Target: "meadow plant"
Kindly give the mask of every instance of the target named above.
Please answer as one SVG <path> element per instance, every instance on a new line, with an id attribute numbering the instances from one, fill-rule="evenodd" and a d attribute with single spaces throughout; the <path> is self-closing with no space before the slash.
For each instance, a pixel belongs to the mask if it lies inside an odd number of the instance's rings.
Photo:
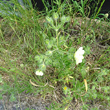
<path id="1" fill-rule="evenodd" d="M 13 1 L 16 7 L 13 13 L 9 12 L 9 7 L 6 8 L 6 12 L 4 9 L 5 4 L 0 7 L 5 13 L 0 13 L 3 17 L 6 16 L 3 20 L 2 19 L 3 23 L 0 27 L 1 36 L 0 53 L 0 63 L 1 61 L 0 70 L 1 74 L 0 75 L 0 99 L 2 99 L 3 94 L 10 93 L 10 101 L 14 101 L 17 100 L 16 95 L 23 92 L 36 94 L 40 93 L 42 96 L 46 97 L 47 93 L 56 99 L 59 98 L 62 103 L 55 104 L 58 102 L 54 102 L 54 109 L 52 110 L 56 110 L 56 105 L 58 106 L 58 110 L 60 109 L 67 110 L 71 104 L 73 100 L 77 102 L 82 101 L 84 110 L 88 108 L 86 102 L 93 100 L 94 102 L 98 100 L 101 101 L 110 102 L 109 92 L 110 90 L 110 69 L 109 71 L 110 63 L 110 45 L 108 49 L 104 49 L 108 47 L 100 44 L 98 39 L 101 35 L 101 43 L 104 37 L 108 38 L 103 40 L 109 41 L 108 37 L 109 27 L 104 25 L 100 18 L 93 26 L 92 20 L 89 22 L 85 20 L 79 23 L 77 19 L 73 16 L 73 7 L 77 14 L 85 17 L 89 15 L 88 5 L 86 8 L 87 1 L 81 0 L 80 4 L 74 0 L 73 3 L 77 5 L 73 6 L 73 4 L 66 4 L 66 2 L 61 4 L 60 1 L 62 0 L 55 0 L 58 5 L 58 11 L 52 6 L 52 11 L 49 12 L 47 8 L 45 12 L 49 14 L 46 17 L 46 23 L 43 15 L 43 23 L 40 17 L 44 14 L 36 14 L 31 5 L 31 3 L 29 10 L 24 9 L 17 1 Z M 5 36 L 5 32 L 10 31 L 11 28 L 14 31 L 10 39 L 8 34 L 9 41 Z M 103 0 L 99 9 L 98 8 L 98 13 L 94 12 L 94 21 L 97 17 L 99 12 L 105 0 Z M 103 21 L 108 19 L 108 13 L 102 15 L 104 16 Z M 6 74 L 12 78 L 9 81 L 7 77 L 5 78 Z M 64 13 L 65 13 L 74 17 L 72 18 L 69 16 L 65 16 Z M 101 52 L 97 49 L 101 46 L 105 48 L 100 48 Z M 54 12 L 52 16 L 50 16 L 50 12 Z M 36 69 L 34 72 L 34 75 L 32 71 Z M 8 30 L 6 27 L 10 28 Z M 90 46 L 92 51 L 90 51 Z M 71 7 L 71 9 L 68 8 Z M 11 15 L 7 16 L 6 15 Z"/>
<path id="2" fill-rule="evenodd" d="M 73 98 L 79 96 L 77 95 L 82 93 L 82 89 L 84 93 L 86 87 L 86 93 L 87 91 L 87 86 L 86 75 L 87 69 L 85 61 L 83 56 L 86 52 L 84 51 L 82 45 L 81 47 L 80 45 L 78 50 L 77 47 L 69 44 L 69 36 L 65 31 L 64 26 L 69 23 L 71 19 L 69 16 L 64 16 L 66 15 L 61 16 L 60 17 L 58 13 L 53 13 L 53 16 L 51 17 L 47 16 L 46 19 L 46 20 L 48 24 L 48 28 L 51 33 L 53 33 L 53 36 L 49 38 L 50 37 L 44 37 L 46 38 L 44 43 L 46 47 L 46 51 L 42 54 L 36 55 L 35 57 L 36 63 L 39 68 L 37 69 L 35 73 L 37 76 L 38 77 L 42 77 L 40 76 L 47 78 L 49 82 L 47 83 L 49 83 L 55 87 L 60 83 L 63 89 L 64 94 L 67 96 L 68 100 L 72 100 L 71 95 L 74 92 Z M 51 68 L 53 69 L 53 72 L 51 73 L 52 72 L 48 73 L 50 67 Z M 86 83 L 83 82 L 85 81 Z M 38 72 L 39 70 L 39 74 Z"/>

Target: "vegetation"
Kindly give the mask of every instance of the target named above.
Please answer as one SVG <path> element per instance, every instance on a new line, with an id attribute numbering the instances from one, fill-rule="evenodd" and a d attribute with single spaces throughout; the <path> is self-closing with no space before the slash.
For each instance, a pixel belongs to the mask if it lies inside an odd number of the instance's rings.
<path id="1" fill-rule="evenodd" d="M 73 108 L 75 109 L 78 106 L 84 110 L 91 108 L 91 110 L 98 110 L 100 107 L 91 107 L 92 101 L 93 103 L 97 102 L 101 105 L 106 108 L 110 106 L 110 56 L 110 24 L 107 13 L 102 17 L 104 18 L 99 18 L 99 13 L 102 6 L 105 0 L 103 0 L 99 8 L 96 7 L 95 11 L 89 19 L 88 16 L 90 16 L 90 6 L 88 1 L 81 0 L 81 2 L 71 0 L 75 3 L 72 3 L 66 0 L 62 4 L 60 0 L 55 0 L 51 10 L 45 4 L 45 9 L 41 12 L 32 8 L 32 4 L 26 1 L 25 9 L 23 6 L 19 5 L 17 1 L 9 0 L 14 4 L 13 8 L 10 4 L 11 9 L 6 3 L 5 9 L 1 4 L 0 8 L 4 13 L 0 12 L 1 19 L 0 20 L 0 100 L 4 94 L 10 94 L 10 101 L 16 101 L 16 96 L 24 92 L 30 94 L 38 95 L 44 98 L 44 100 L 47 100 L 46 96 L 48 95 L 51 102 L 50 107 L 46 110 L 67 110 Z"/>

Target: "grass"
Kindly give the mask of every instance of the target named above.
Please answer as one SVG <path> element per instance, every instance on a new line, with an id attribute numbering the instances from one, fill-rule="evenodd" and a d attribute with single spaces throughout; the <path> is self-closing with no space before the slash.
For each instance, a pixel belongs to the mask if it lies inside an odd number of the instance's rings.
<path id="1" fill-rule="evenodd" d="M 24 92 L 27 94 L 34 94 L 35 97 L 39 95 L 41 97 L 45 100 L 49 100 L 52 102 L 47 110 L 67 110 L 72 108 L 77 109 L 81 108 L 85 110 L 89 108 L 92 110 L 100 109 L 99 104 L 104 109 L 110 106 L 110 85 L 110 36 L 110 23 L 108 18 L 99 18 L 98 15 L 102 5 L 103 5 L 104 1 L 102 2 L 100 7 L 95 12 L 91 18 L 86 17 L 91 13 L 88 11 L 89 3 L 82 0 L 80 2 L 76 2 L 75 8 L 68 0 L 67 4 L 65 0 L 62 4 L 60 0 L 53 1 L 57 5 L 53 5 L 52 9 L 50 11 L 47 6 L 43 13 L 33 9 L 31 4 L 27 5 L 27 8 L 25 9 L 16 2 L 12 0 L 15 5 L 11 10 L 14 14 L 7 15 L 9 9 L 5 9 L 2 6 L 1 8 L 5 13 L 1 13 L 0 26 L 0 89 L 0 98 L 2 99 L 4 94 L 9 94 L 10 98 L 9 101 L 17 101 L 16 96 Z M 74 53 L 80 48 L 78 47 L 82 47 L 85 52 L 83 61 L 77 65 L 74 57 Z M 43 71 L 43 76 L 38 76 L 34 73 L 38 70 Z M 98 106 L 93 106 L 98 103 Z"/>

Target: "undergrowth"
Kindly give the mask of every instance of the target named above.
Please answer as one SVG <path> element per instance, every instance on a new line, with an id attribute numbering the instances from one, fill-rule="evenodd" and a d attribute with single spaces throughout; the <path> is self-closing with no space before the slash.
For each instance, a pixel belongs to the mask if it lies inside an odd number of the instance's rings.
<path id="1" fill-rule="evenodd" d="M 17 95 L 23 92 L 36 95 L 38 94 L 46 100 L 46 96 L 48 93 L 52 102 L 48 110 L 66 110 L 70 108 L 74 108 L 75 109 L 78 104 L 81 103 L 80 108 L 85 110 L 89 108 L 96 109 L 91 107 L 91 101 L 95 102 L 97 101 L 104 106 L 107 106 L 103 103 L 106 103 L 109 107 L 110 101 L 110 85 L 110 35 L 110 24 L 107 15 L 100 19 L 98 15 L 103 4 L 104 0 L 101 3 L 100 7 L 96 8 L 91 18 L 88 18 L 90 11 L 90 7 L 89 1 L 85 1 L 81 0 L 81 2 L 76 1 L 64 1 L 62 4 L 60 0 L 54 0 L 52 9 L 50 10 L 45 6 L 46 10 L 42 12 L 33 9 L 31 2 L 25 2 L 27 3 L 25 7 L 22 6 L 16 1 L 11 0 L 14 5 L 13 8 L 10 4 L 11 9 L 5 4 L 8 8 L 1 7 L 2 11 L 5 10 L 4 13 L 0 13 L 1 18 L 0 21 L 0 94 L 0 100 L 5 93 L 10 94 L 10 101 L 15 101 Z M 76 5 L 74 5 L 70 2 L 72 2 Z M 10 12 L 9 14 L 8 9 Z"/>

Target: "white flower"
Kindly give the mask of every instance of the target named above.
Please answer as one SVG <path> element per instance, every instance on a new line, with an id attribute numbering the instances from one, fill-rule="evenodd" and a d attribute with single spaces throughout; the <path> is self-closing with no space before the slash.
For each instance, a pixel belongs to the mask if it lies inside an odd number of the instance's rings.
<path id="1" fill-rule="evenodd" d="M 77 65 L 82 62 L 82 59 L 84 59 L 83 55 L 85 51 L 84 52 L 83 47 L 81 47 L 75 52 L 74 57 L 76 61 L 76 65 Z"/>
<path id="2" fill-rule="evenodd" d="M 38 70 L 34 73 L 39 76 L 43 76 L 43 72 L 39 70 Z"/>
<path id="3" fill-rule="evenodd" d="M 109 14 L 107 13 L 104 15 L 106 19 L 107 17 L 108 19 Z"/>

